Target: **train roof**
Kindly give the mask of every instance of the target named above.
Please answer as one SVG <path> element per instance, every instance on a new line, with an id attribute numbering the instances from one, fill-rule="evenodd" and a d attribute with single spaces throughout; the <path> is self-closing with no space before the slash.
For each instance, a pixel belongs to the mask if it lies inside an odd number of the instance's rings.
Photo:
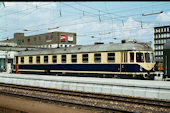
<path id="1" fill-rule="evenodd" d="M 23 51 L 19 52 L 18 56 L 36 55 L 55 54 L 60 54 L 77 53 L 97 52 L 101 52 L 118 51 L 152 51 L 152 48 L 145 43 L 113 43 L 111 44 L 105 44 L 89 45 L 79 45 L 72 47 L 65 48 L 45 49 L 30 51 Z"/>
<path id="2" fill-rule="evenodd" d="M 166 43 L 164 45 L 164 49 L 170 49 L 170 39 L 168 39 Z"/>

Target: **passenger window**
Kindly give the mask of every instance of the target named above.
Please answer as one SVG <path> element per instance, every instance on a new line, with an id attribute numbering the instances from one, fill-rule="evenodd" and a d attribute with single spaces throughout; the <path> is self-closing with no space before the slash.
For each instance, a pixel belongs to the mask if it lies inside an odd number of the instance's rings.
<path id="1" fill-rule="evenodd" d="M 32 63 L 32 56 L 30 56 L 29 59 L 29 63 Z"/>
<path id="2" fill-rule="evenodd" d="M 36 63 L 40 63 L 40 56 L 37 56 L 36 59 Z"/>
<path id="3" fill-rule="evenodd" d="M 21 57 L 21 62 L 23 65 L 24 61 L 24 57 Z"/>
<path id="4" fill-rule="evenodd" d="M 66 63 L 66 55 L 62 55 L 62 63 Z"/>
<path id="5" fill-rule="evenodd" d="M 97 62 L 101 62 L 101 52 L 100 54 L 98 53 L 96 54 L 94 54 L 94 61 Z"/>
<path id="6" fill-rule="evenodd" d="M 48 56 L 44 56 L 44 63 L 48 63 Z"/>
<path id="7" fill-rule="evenodd" d="M 144 57 L 143 53 L 136 53 L 136 62 L 144 62 Z"/>
<path id="8" fill-rule="evenodd" d="M 115 62 L 115 53 L 108 53 L 108 62 Z"/>
<path id="9" fill-rule="evenodd" d="M 84 62 L 88 62 L 88 54 L 83 54 L 82 57 L 83 57 L 82 60 Z"/>
<path id="10" fill-rule="evenodd" d="M 130 53 L 130 62 L 134 62 L 134 53 Z"/>
<path id="11" fill-rule="evenodd" d="M 72 55 L 72 62 L 75 63 L 77 62 L 77 55 Z"/>
<path id="12" fill-rule="evenodd" d="M 53 63 L 57 63 L 57 56 L 54 56 L 52 57 Z"/>

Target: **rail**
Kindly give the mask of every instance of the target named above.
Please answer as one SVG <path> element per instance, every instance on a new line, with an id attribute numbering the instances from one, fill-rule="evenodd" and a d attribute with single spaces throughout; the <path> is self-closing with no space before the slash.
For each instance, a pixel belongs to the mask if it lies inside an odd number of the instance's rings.
<path id="1" fill-rule="evenodd" d="M 170 112 L 170 102 L 169 100 L 153 99 L 143 98 L 139 98 L 135 97 L 118 95 L 95 93 L 86 92 L 76 91 L 67 90 L 55 89 L 39 87 L 31 86 L 25 86 L 21 85 L 9 84 L 0 83 L 0 92 L 9 93 L 22 96 L 29 96 L 29 97 L 45 99 L 65 102 L 94 107 L 103 109 L 112 110 L 124 111 L 133 112 L 141 112 L 145 111 L 150 112 Z"/>

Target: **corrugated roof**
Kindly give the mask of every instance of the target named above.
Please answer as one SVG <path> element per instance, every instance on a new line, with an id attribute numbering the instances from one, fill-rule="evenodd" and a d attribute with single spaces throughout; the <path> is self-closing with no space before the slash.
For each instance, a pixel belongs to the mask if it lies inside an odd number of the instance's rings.
<path id="1" fill-rule="evenodd" d="M 152 48 L 147 45 L 148 44 L 140 43 L 115 43 L 111 44 L 106 44 L 90 45 L 82 45 L 66 48 L 47 49 L 32 51 L 23 51 L 19 53 L 20 56 L 29 55 L 36 55 L 53 54 L 58 54 L 75 53 L 79 53 L 96 52 L 113 51 L 125 51 L 129 50 L 142 51 L 152 51 Z"/>
<path id="2" fill-rule="evenodd" d="M 26 51 L 37 50 L 41 50 L 38 48 L 25 48 L 17 47 L 13 47 L 3 46 L 5 47 L 0 47 L 0 50 L 5 51 Z"/>

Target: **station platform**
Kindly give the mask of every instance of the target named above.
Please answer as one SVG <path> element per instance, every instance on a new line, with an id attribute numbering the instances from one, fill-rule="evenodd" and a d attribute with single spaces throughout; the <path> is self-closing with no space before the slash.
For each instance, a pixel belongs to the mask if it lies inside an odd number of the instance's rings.
<path id="1" fill-rule="evenodd" d="M 142 97 L 151 98 L 166 99 L 170 100 L 170 82 L 168 81 L 161 81 L 145 80 L 141 80 L 123 79 L 103 78 L 82 77 L 78 77 L 70 76 L 71 77 L 65 76 L 54 76 L 26 74 L 16 74 L 0 73 L 0 82 L 2 83 L 6 83 L 24 85 L 36 86 L 48 88 L 53 88 L 78 91 L 92 92 L 110 94 L 125 95 L 129 96 Z"/>

